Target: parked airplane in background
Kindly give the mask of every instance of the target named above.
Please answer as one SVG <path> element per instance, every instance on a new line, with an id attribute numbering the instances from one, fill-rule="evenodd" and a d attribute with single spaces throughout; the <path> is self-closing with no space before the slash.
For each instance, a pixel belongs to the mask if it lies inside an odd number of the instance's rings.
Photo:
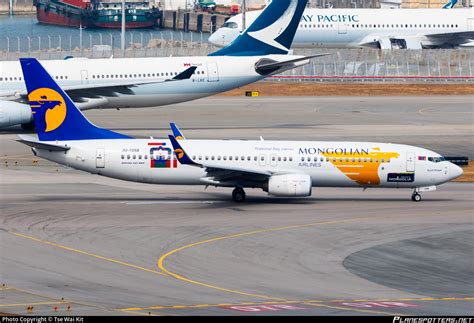
<path id="1" fill-rule="evenodd" d="M 287 55 L 306 4 L 308 0 L 274 0 L 240 37 L 230 46 L 208 56 L 200 57 L 160 57 L 154 58 L 88 59 L 79 58 L 75 59 L 44 61 L 44 66 L 77 104 L 80 109 L 146 107 L 163 105 L 192 100 L 222 92 L 264 79 L 265 77 L 307 64 L 311 57 Z M 31 110 L 26 101 L 26 93 L 21 73 L 21 68 L 19 62 L 0 62 L 0 99 L 0 128 L 20 124 L 25 127 L 32 126 Z"/>
<path id="2" fill-rule="evenodd" d="M 446 10 L 441 9 L 306 9 L 302 17 L 292 47 L 358 48 L 363 47 L 371 47 L 383 49 L 449 48 L 471 44 L 474 37 L 474 8 Z M 242 29 L 242 13 L 231 18 L 209 38 L 209 42 L 217 46 L 226 46 L 239 36 Z M 261 11 L 251 11 L 246 14 L 247 23 L 254 21 Z"/>
<path id="3" fill-rule="evenodd" d="M 155 139 L 134 139 L 128 136 L 97 127 L 88 121 L 68 96 L 47 73 L 36 59 L 21 59 L 21 64 L 37 131 L 38 139 L 20 134 L 20 142 L 32 147 L 34 154 L 45 159 L 77 169 L 114 178 L 144 183 L 217 186 L 222 187 L 234 187 L 232 195 L 236 202 L 243 202 L 246 196 L 244 188 L 259 188 L 274 196 L 291 197 L 311 196 L 312 187 L 365 187 L 414 188 L 412 200 L 421 201 L 419 192 L 435 190 L 437 186 L 461 175 L 462 169 L 446 160 L 438 154 L 425 149 L 404 145 L 367 142 L 254 141 L 218 140 L 186 140 L 177 127 L 172 124 L 173 135 L 169 135 L 169 140 Z"/>

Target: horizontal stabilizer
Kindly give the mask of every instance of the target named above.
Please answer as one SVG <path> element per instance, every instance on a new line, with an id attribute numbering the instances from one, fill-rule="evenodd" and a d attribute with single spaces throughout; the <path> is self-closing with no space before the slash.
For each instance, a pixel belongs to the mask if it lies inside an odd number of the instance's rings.
<path id="1" fill-rule="evenodd" d="M 265 58 L 260 60 L 255 66 L 256 72 L 262 75 L 268 75 L 272 73 L 279 72 L 296 67 L 296 63 L 308 61 L 313 58 L 331 55 L 330 53 L 324 53 L 320 54 L 298 58 L 290 60 L 282 61 L 277 61 L 270 59 Z"/>
<path id="2" fill-rule="evenodd" d="M 66 151 L 70 149 L 71 148 L 66 145 L 41 142 L 37 139 L 33 137 L 25 135 L 19 135 L 20 140 L 16 140 L 19 142 L 29 146 L 35 148 L 52 151 Z"/>

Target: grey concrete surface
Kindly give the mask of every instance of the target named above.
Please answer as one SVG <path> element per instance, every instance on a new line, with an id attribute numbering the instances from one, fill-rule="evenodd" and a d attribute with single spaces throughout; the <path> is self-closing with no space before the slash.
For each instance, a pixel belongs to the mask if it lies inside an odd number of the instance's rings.
<path id="1" fill-rule="evenodd" d="M 14 141 L 12 129 L 1 132 L 0 197 L 0 312 L 27 314 L 28 304 L 34 304 L 33 314 L 186 315 L 301 315 L 472 315 L 473 295 L 467 289 L 453 296 L 452 292 L 472 269 L 473 239 L 455 239 L 460 232 L 473 231 L 474 184 L 447 183 L 434 192 L 424 193 L 422 203 L 410 201 L 411 190 L 368 189 L 315 189 L 311 198 L 299 199 L 268 198 L 264 192 L 249 189 L 247 204 L 236 204 L 231 201 L 229 189 L 151 185 L 125 182 L 83 173 L 40 160 L 36 165 L 28 148 Z M 154 110 L 88 111 L 87 115 L 98 125 L 119 129 L 127 129 L 126 133 L 158 136 L 166 134 L 168 121 L 179 122 L 191 138 L 277 138 L 334 140 L 351 137 L 351 130 L 357 139 L 378 140 L 397 134 L 396 127 L 406 122 L 407 133 L 398 131 L 398 142 L 423 143 L 458 154 L 472 150 L 472 110 L 467 106 L 470 97 L 446 98 L 402 98 L 402 103 L 385 98 L 362 99 L 356 104 L 345 98 L 301 98 L 294 101 L 287 98 L 232 99 L 215 98 Z M 347 268 L 347 260 L 363 255 L 387 269 L 387 253 L 382 251 L 390 252 L 390 260 L 403 266 L 417 280 L 431 264 L 433 268 L 457 255 L 471 257 L 456 265 L 460 272 L 446 270 L 440 273 L 444 280 L 437 288 L 427 288 L 431 282 L 425 281 L 425 288 L 400 288 L 405 283 L 379 275 L 371 278 L 375 268 L 357 267 L 357 272 Z M 449 247 L 433 249 L 439 245 L 426 242 L 429 237 L 446 237 Z M 425 253 L 422 263 L 407 261 L 407 257 Z"/>

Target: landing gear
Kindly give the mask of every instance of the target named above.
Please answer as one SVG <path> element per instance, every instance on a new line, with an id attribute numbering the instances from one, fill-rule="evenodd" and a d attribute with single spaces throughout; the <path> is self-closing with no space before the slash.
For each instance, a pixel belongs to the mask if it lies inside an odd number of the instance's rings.
<path id="1" fill-rule="evenodd" d="M 412 201 L 418 202 L 421 201 L 422 197 L 421 196 L 418 192 L 415 191 L 412 195 Z"/>
<path id="2" fill-rule="evenodd" d="M 237 187 L 233 190 L 232 195 L 232 197 L 234 201 L 239 203 L 245 201 L 246 197 L 246 194 L 243 188 L 239 187 Z"/>

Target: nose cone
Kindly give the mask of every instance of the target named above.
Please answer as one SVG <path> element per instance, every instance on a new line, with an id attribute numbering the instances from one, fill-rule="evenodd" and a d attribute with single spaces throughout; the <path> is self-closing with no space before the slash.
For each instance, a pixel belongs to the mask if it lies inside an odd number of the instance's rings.
<path id="1" fill-rule="evenodd" d="M 225 42 L 225 34 L 219 29 L 211 35 L 210 36 L 208 39 L 209 43 L 210 43 L 215 46 L 222 47 L 226 45 Z"/>
<path id="2" fill-rule="evenodd" d="M 462 168 L 457 165 L 450 163 L 449 171 L 449 175 L 450 179 L 454 179 L 460 177 L 463 173 L 463 172 Z"/>

